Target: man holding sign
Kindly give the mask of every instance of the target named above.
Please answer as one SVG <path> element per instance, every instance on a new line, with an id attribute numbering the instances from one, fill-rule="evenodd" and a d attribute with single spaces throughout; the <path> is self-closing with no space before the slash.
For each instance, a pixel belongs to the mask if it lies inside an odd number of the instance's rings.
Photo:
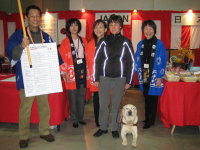
<path id="1" fill-rule="evenodd" d="M 29 44 L 42 43 L 48 43 L 52 42 L 52 41 L 49 35 L 41 30 L 39 27 L 41 22 L 41 12 L 40 8 L 34 5 L 30 5 L 32 6 L 27 7 L 26 12 L 26 16 L 25 16 L 28 22 L 28 26 L 26 28 L 26 32 L 28 36 L 29 37 L 24 37 L 23 34 L 22 30 L 17 30 L 9 39 L 7 43 L 6 48 L 7 55 L 8 55 L 11 62 L 12 66 L 14 66 L 16 71 L 16 78 L 17 88 L 19 91 L 21 102 L 20 106 L 19 119 L 19 137 L 20 139 L 19 144 L 21 148 L 24 148 L 28 146 L 29 138 L 30 117 L 32 105 L 34 101 L 35 96 L 30 97 L 26 97 L 25 95 L 23 78 L 21 64 L 21 56 L 24 48 L 26 48 Z M 54 140 L 54 136 L 50 133 L 49 128 L 50 112 L 48 100 L 48 94 L 44 94 L 46 95 L 42 95 L 36 96 L 38 105 L 39 116 L 40 120 L 39 127 L 40 138 L 41 138 L 49 142 L 53 142 Z M 39 58 L 37 59 L 41 59 L 43 58 Z"/>

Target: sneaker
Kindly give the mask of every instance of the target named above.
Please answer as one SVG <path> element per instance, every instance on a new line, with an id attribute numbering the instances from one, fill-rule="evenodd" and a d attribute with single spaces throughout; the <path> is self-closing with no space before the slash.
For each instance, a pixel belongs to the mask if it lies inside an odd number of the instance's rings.
<path id="1" fill-rule="evenodd" d="M 19 142 L 20 148 L 24 148 L 28 147 L 28 145 L 29 139 L 25 139 L 27 140 L 20 140 Z"/>
<path id="2" fill-rule="evenodd" d="M 48 142 L 53 142 L 55 139 L 53 135 L 51 134 L 47 134 L 49 135 L 40 135 L 40 138 L 46 140 Z"/>

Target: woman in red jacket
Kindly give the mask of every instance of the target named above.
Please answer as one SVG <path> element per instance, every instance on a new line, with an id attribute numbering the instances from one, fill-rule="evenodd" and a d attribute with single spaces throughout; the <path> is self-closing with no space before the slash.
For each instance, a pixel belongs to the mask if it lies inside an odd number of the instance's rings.
<path id="1" fill-rule="evenodd" d="M 74 128 L 78 128 L 79 124 L 83 125 L 87 124 L 83 121 L 84 111 L 85 98 L 86 86 L 86 71 L 87 73 L 86 66 L 86 51 L 85 46 L 86 48 L 87 43 L 86 39 L 79 36 L 78 34 L 81 30 L 81 24 L 79 20 L 75 18 L 73 18 L 68 20 L 66 24 L 66 28 L 68 35 L 61 43 L 59 51 L 64 62 L 64 64 L 60 66 L 63 77 L 65 81 L 65 87 L 68 91 L 69 100 L 70 106 L 70 119 L 72 122 Z"/>
<path id="2" fill-rule="evenodd" d="M 99 42 L 105 35 L 107 30 L 107 26 L 105 22 L 103 20 L 99 19 L 97 20 L 96 20 L 93 26 L 93 38 L 88 44 L 87 62 L 89 71 L 89 87 L 91 92 L 93 92 L 93 99 L 94 113 L 96 126 L 99 127 L 99 120 L 98 122 L 99 114 L 99 101 L 98 88 L 92 83 L 94 83 L 93 76 L 93 70 L 94 58 L 96 50 L 96 47 Z"/>

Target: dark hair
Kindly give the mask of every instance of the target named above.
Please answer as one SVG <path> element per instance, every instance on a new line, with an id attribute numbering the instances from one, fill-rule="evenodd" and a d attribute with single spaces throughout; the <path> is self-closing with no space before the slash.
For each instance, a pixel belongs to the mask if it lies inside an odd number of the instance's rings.
<path id="1" fill-rule="evenodd" d="M 123 26 L 123 20 L 121 16 L 119 15 L 112 14 L 109 18 L 108 21 L 108 27 L 109 25 L 109 24 L 113 22 L 118 23 L 119 23 L 122 28 Z"/>
<path id="2" fill-rule="evenodd" d="M 104 28 L 107 28 L 107 24 L 105 23 L 106 22 L 101 19 L 99 19 L 95 21 L 93 25 L 93 36 L 95 40 L 97 40 L 97 36 L 95 35 L 94 30 L 96 26 L 97 25 L 101 23 L 104 25 Z M 105 32 L 104 36 L 106 34 Z"/>
<path id="3" fill-rule="evenodd" d="M 142 30 L 142 32 L 144 32 L 144 28 L 148 25 L 153 28 L 155 35 L 156 33 L 156 27 L 157 29 L 155 22 L 152 20 L 147 20 L 145 21 L 144 21 L 141 28 Z"/>
<path id="4" fill-rule="evenodd" d="M 70 30 L 70 26 L 73 24 L 77 24 L 78 26 L 78 34 L 80 32 L 82 27 L 81 28 L 81 24 L 80 21 L 76 18 L 72 18 L 68 20 L 66 24 L 66 30 L 68 34 L 71 34 Z"/>
<path id="5" fill-rule="evenodd" d="M 26 10 L 26 16 L 28 17 L 29 12 L 31 9 L 35 9 L 39 11 L 41 17 L 41 10 L 38 6 L 34 5 L 31 5 L 27 7 Z"/>

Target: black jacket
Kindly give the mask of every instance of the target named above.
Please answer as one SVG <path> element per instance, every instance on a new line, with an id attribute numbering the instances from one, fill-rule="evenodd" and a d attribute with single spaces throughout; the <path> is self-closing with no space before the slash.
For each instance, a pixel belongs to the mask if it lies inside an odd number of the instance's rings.
<path id="1" fill-rule="evenodd" d="M 134 69 L 134 59 L 133 48 L 130 40 L 120 34 L 116 34 L 116 35 L 111 34 L 100 41 L 97 47 L 95 56 L 94 73 L 94 81 L 99 81 L 99 77 L 101 76 L 114 78 L 117 77 L 126 77 L 126 83 L 131 84 L 132 82 L 133 73 Z"/>

